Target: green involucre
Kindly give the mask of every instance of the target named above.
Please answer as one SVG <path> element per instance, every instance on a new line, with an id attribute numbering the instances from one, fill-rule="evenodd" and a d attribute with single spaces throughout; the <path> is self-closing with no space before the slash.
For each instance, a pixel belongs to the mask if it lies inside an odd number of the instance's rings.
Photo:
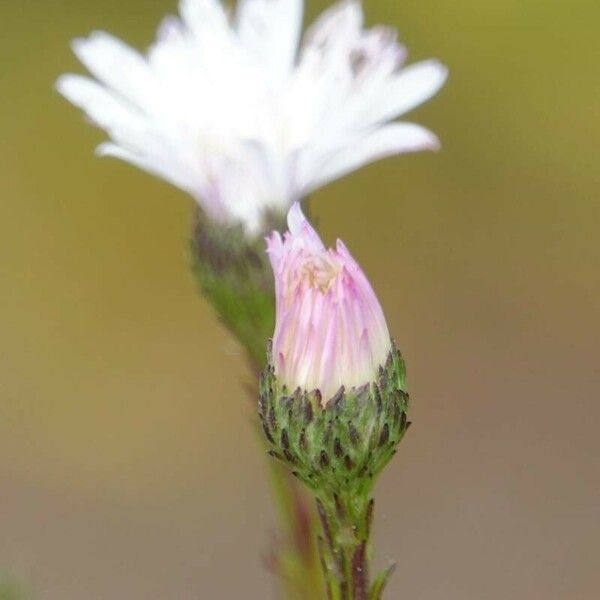
<path id="1" fill-rule="evenodd" d="M 298 389 L 291 391 L 278 383 L 271 364 L 264 370 L 261 383 L 259 412 L 264 432 L 271 446 L 271 455 L 286 463 L 298 478 L 319 496 L 346 495 L 362 496 L 370 493 L 376 478 L 392 457 L 409 424 L 407 420 L 408 396 L 405 390 L 405 366 L 399 351 L 393 345 L 385 365 L 381 367 L 375 381 L 347 390 L 343 388 L 323 406 L 319 390 L 305 391 Z"/>

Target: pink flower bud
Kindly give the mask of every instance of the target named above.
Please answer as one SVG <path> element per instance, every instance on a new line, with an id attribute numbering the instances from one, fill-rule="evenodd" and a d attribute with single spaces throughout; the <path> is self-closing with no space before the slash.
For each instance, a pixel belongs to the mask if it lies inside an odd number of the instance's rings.
<path id="1" fill-rule="evenodd" d="M 321 393 L 323 405 L 343 386 L 347 389 L 374 381 L 380 366 L 385 363 L 391 348 L 391 340 L 381 306 L 367 278 L 342 241 L 338 240 L 335 248 L 325 248 L 319 236 L 304 216 L 298 203 L 294 203 L 288 214 L 288 231 L 282 236 L 274 231 L 267 240 L 268 251 L 275 277 L 276 301 L 276 322 L 272 348 L 272 359 L 276 377 L 291 390 L 298 388 L 308 391 L 318 389 Z"/>

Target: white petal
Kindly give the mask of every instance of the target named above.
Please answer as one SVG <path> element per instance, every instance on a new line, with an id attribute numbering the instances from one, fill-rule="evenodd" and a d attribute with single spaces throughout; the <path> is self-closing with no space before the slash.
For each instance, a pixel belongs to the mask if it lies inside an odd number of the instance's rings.
<path id="1" fill-rule="evenodd" d="M 203 172 L 201 166 L 177 155 L 177 148 L 173 149 L 168 140 L 158 140 L 153 144 L 149 144 L 143 147 L 126 147 L 111 143 L 105 143 L 98 146 L 96 153 L 100 156 L 110 156 L 120 159 L 133 165 L 172 184 L 191 195 L 202 209 L 209 217 L 218 221 L 225 220 L 232 217 L 229 211 L 224 205 L 221 190 L 210 180 L 211 174 Z M 235 196 L 240 201 L 240 194 Z M 151 152 L 145 152 L 150 148 Z"/>
<path id="2" fill-rule="evenodd" d="M 388 76 L 395 72 L 399 71 L 407 56 L 407 51 L 406 47 L 398 43 L 396 30 L 392 28 L 383 26 L 376 26 L 364 32 L 360 45 L 355 49 L 359 63 L 356 69 L 358 79 L 369 78 L 370 82 L 375 74 L 379 77 Z M 357 60 L 350 56 L 349 60 Z"/>
<path id="3" fill-rule="evenodd" d="M 111 135 L 128 131 L 140 130 L 143 119 L 139 113 L 122 100 L 112 94 L 99 84 L 92 80 L 83 76 L 67 74 L 60 77 L 56 83 L 57 90 L 72 103 L 81 108 L 94 123 L 103 128 Z"/>
<path id="4" fill-rule="evenodd" d="M 104 83 L 132 103 L 143 106 L 147 100 L 152 98 L 155 90 L 154 82 L 146 61 L 139 53 L 118 39 L 105 32 L 99 31 L 93 33 L 87 38 L 75 39 L 72 45 L 74 52 L 79 59 L 99 81 Z"/>
<path id="5" fill-rule="evenodd" d="M 117 158 L 129 163 L 174 185 L 195 196 L 198 191 L 194 186 L 194 181 L 190 174 L 181 171 L 180 166 L 174 161 L 169 161 L 167 157 L 152 157 L 134 152 L 113 143 L 106 142 L 98 146 L 96 150 L 97 155 L 103 157 L 109 156 Z"/>
<path id="6" fill-rule="evenodd" d="M 284 82 L 290 73 L 295 61 L 302 24 L 303 0 L 239 0 L 236 18 L 238 35 L 241 43 L 248 52 L 259 60 L 264 67 L 268 76 L 278 85 Z"/>
<path id="7" fill-rule="evenodd" d="M 181 21 L 176 17 L 172 15 L 164 17 L 159 26 L 157 33 L 157 41 L 168 43 L 179 42 L 183 39 L 184 33 L 184 29 Z"/>
<path id="8" fill-rule="evenodd" d="M 194 34 L 200 38 L 205 34 L 215 34 L 222 33 L 229 29 L 229 25 L 228 20 L 222 5 L 218 0 L 181 0 L 179 9 L 182 17 L 187 26 Z"/>
<path id="9" fill-rule="evenodd" d="M 308 185 L 307 193 L 358 168 L 373 161 L 389 156 L 402 153 L 424 150 L 435 150 L 439 148 L 439 141 L 433 133 L 421 126 L 409 123 L 393 123 L 382 127 L 349 144 L 339 151 L 331 155 L 315 168 L 311 176 L 307 172 L 306 177 Z"/>
<path id="10" fill-rule="evenodd" d="M 369 104 L 367 123 L 372 124 L 393 119 L 409 111 L 432 97 L 442 86 L 446 80 L 448 73 L 447 67 L 435 60 L 428 60 L 406 67 L 382 85 L 377 95 Z"/>
<path id="11" fill-rule="evenodd" d="M 156 123 L 150 122 L 140 114 L 130 109 L 129 105 L 113 95 L 100 85 L 89 79 L 76 75 L 63 75 L 57 82 L 56 86 L 59 92 L 74 104 L 80 107 L 93 122 L 104 129 L 116 143 L 104 143 L 97 149 L 100 155 L 110 155 L 120 158 L 156 175 L 193 194 L 197 194 L 201 179 L 194 165 L 195 157 L 187 149 L 186 140 L 182 138 L 173 140 L 162 134 Z"/>
<path id="12" fill-rule="evenodd" d="M 314 49 L 333 43 L 338 43 L 342 41 L 346 43 L 351 42 L 360 32 L 363 25 L 364 18 L 361 3 L 357 0 L 342 0 L 323 12 L 307 31 L 304 38 L 304 45 L 307 50 Z"/>

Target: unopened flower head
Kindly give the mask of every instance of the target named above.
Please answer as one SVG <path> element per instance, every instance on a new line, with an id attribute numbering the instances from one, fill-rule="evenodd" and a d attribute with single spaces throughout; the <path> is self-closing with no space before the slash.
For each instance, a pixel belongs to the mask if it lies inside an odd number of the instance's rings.
<path id="1" fill-rule="evenodd" d="M 268 238 L 268 251 L 275 277 L 276 297 L 276 324 L 272 344 L 272 358 L 275 376 L 292 391 L 298 387 L 306 391 L 319 389 L 324 406 L 342 386 L 348 389 L 366 384 L 375 380 L 380 367 L 385 364 L 391 349 L 391 340 L 381 306 L 367 278 L 342 241 L 338 240 L 335 248 L 326 248 L 301 211 L 299 204 L 295 203 L 290 210 L 288 217 L 289 231 L 282 236 L 276 231 Z"/>
<path id="2" fill-rule="evenodd" d="M 433 59 L 402 68 L 407 52 L 397 42 L 394 30 L 383 26 L 364 29 L 362 8 L 358 0 L 342 0 L 319 17 L 300 42 L 304 0 L 240 0 L 232 17 L 218 0 L 180 0 L 180 17 L 167 17 L 160 26 L 157 39 L 144 56 L 104 31 L 73 42 L 74 52 L 95 78 L 64 74 L 57 82 L 58 90 L 108 133 L 111 141 L 99 145 L 98 154 L 118 157 L 162 178 L 192 194 L 208 217 L 222 223 L 241 223 L 250 235 L 261 232 L 265 211 L 285 213 L 291 204 L 315 189 L 377 158 L 405 152 L 437 148 L 437 136 L 421 126 L 391 121 L 434 95 L 446 79 L 446 68 Z"/>
<path id="3" fill-rule="evenodd" d="M 258 412 L 271 455 L 286 464 L 322 501 L 328 515 L 361 515 L 366 517 L 343 527 L 343 531 L 356 532 L 358 542 L 364 539 L 369 494 L 379 474 L 392 457 L 409 424 L 407 419 L 408 401 L 404 360 L 390 337 L 382 309 L 365 275 L 341 241 L 333 248 L 326 248 L 301 211 L 299 204 L 294 203 L 288 214 L 288 233 L 273 232 L 268 239 L 268 251 L 275 277 L 276 299 L 276 322 L 267 365 L 261 376 Z"/>

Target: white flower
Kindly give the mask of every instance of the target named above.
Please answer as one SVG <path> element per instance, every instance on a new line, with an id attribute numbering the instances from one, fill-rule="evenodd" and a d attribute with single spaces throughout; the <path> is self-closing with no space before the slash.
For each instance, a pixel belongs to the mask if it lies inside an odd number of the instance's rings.
<path id="1" fill-rule="evenodd" d="M 98 31 L 73 43 L 74 52 L 96 79 L 70 74 L 60 76 L 56 88 L 107 133 L 112 141 L 99 145 L 98 154 L 116 156 L 166 180 L 191 194 L 209 217 L 221 222 L 242 222 L 250 234 L 259 233 L 264 210 L 271 209 L 284 213 L 291 204 L 315 189 L 371 161 L 398 153 L 437 148 L 437 136 L 419 125 L 391 121 L 434 95 L 445 81 L 447 69 L 433 59 L 402 68 L 407 51 L 396 40 L 395 31 L 385 27 L 364 28 L 362 8 L 358 0 L 343 0 L 322 14 L 300 42 L 303 0 L 240 0 L 231 19 L 218 0 L 180 0 L 180 18 L 168 16 L 160 26 L 157 39 L 144 56 L 107 33 Z"/>

